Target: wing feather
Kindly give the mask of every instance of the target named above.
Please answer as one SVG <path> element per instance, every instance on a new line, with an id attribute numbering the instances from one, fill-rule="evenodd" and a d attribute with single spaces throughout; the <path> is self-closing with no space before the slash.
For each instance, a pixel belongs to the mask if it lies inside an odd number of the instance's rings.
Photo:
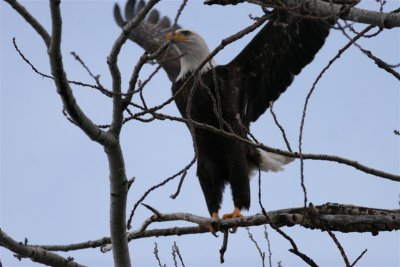
<path id="1" fill-rule="evenodd" d="M 240 54 L 227 65 L 230 68 L 235 70 L 235 77 L 237 77 L 237 85 L 241 91 L 241 117 L 245 125 L 249 126 L 250 122 L 256 121 L 268 108 L 271 101 L 275 101 L 286 89 L 305 66 L 310 63 L 324 43 L 332 24 L 322 20 L 308 19 L 304 17 L 291 15 L 276 11 L 274 17 L 269 21 L 243 50 Z"/>
<path id="2" fill-rule="evenodd" d="M 149 23 L 153 24 L 157 24 L 160 18 L 160 14 L 157 10 L 153 9 L 154 10 L 151 10 L 148 16 L 147 21 Z"/>
<path id="3" fill-rule="evenodd" d="M 169 28 L 171 27 L 171 23 L 169 19 L 170 18 L 163 16 L 165 17 L 161 17 L 163 18 L 158 22 L 157 27 L 165 28 Z"/>
<path id="4" fill-rule="evenodd" d="M 153 9 L 141 23 L 129 33 L 129 39 L 136 43 L 149 53 L 156 51 L 159 47 L 165 43 L 165 35 L 167 31 L 171 30 L 171 23 L 169 17 L 162 17 L 160 20 L 160 14 L 157 10 Z M 180 71 L 180 62 L 178 53 L 174 47 L 171 46 L 157 58 L 158 62 L 166 72 L 171 81 L 175 81 Z M 143 8 L 145 4 L 144 0 L 137 1 L 135 0 L 128 0 L 125 6 L 124 15 L 125 13 L 125 18 L 122 17 L 120 8 L 118 4 L 115 4 L 114 9 L 114 18 L 118 26 L 122 28 L 130 20 L 135 17 L 138 12 Z"/>

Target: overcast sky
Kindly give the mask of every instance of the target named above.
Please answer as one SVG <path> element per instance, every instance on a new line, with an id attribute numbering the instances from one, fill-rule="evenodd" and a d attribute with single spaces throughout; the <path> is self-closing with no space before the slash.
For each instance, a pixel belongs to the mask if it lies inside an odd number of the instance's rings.
<path id="1" fill-rule="evenodd" d="M 43 42 L 24 20 L 5 3 L 1 1 L 1 96 L 1 228 L 16 240 L 22 241 L 26 236 L 31 244 L 69 244 L 109 236 L 109 187 L 107 158 L 101 146 L 93 142 L 62 115 L 62 104 L 52 81 L 39 76 L 19 57 L 12 44 L 13 36 L 27 58 L 42 72 L 50 74 L 46 50 Z M 398 80 L 380 69 L 353 46 L 331 68 L 318 84 L 309 106 L 304 132 L 303 151 L 341 156 L 387 172 L 399 174 L 400 156 L 400 139 L 392 133 L 394 129 L 400 129 L 399 101 L 400 91 Z M 134 186 L 129 192 L 128 213 L 144 191 L 180 170 L 194 157 L 190 134 L 185 125 L 177 122 L 160 122 L 144 123 L 133 121 L 124 126 L 121 138 L 128 177 L 137 177 Z M 93 83 L 90 77 L 69 53 L 75 50 L 95 74 L 100 74 L 103 85 L 110 88 L 111 84 L 106 58 L 120 31 L 112 17 L 113 1 L 63 1 L 61 7 L 63 19 L 62 52 L 68 79 Z M 309 200 L 316 205 L 332 202 L 390 209 L 399 208 L 399 187 L 397 183 L 363 173 L 351 167 L 334 163 L 315 161 L 305 161 L 305 180 Z M 154 241 L 158 243 L 161 261 L 172 267 L 171 245 L 176 240 L 187 266 L 219 266 L 219 249 L 222 243 L 222 236 L 218 239 L 208 234 L 192 236 L 149 238 L 129 243 L 131 256 L 135 266 L 153 266 L 157 264 L 153 254 Z M 300 120 L 305 97 L 319 72 L 347 41 L 338 31 L 333 30 L 313 62 L 304 69 L 287 91 L 274 105 L 278 118 L 285 129 L 291 144 L 297 151 Z M 189 1 L 179 23 L 202 34 L 211 49 L 217 46 L 221 40 L 252 23 L 248 15 L 259 15 L 260 11 L 255 6 L 241 5 L 231 7 L 203 6 L 201 1 Z M 370 234 L 336 234 L 352 262 L 365 248 L 369 250 L 357 266 L 399 266 L 399 233 L 381 233 L 374 237 Z M 263 174 L 263 204 L 267 210 L 300 207 L 303 203 L 298 159 L 280 173 Z M 168 197 L 177 189 L 178 179 L 150 195 L 144 202 L 163 212 L 189 212 L 208 217 L 206 205 L 193 167 L 188 173 L 180 195 L 175 201 Z M 300 249 L 322 266 L 343 266 L 343 259 L 327 233 L 296 227 L 282 229 L 294 238 Z M 225 266 L 260 266 L 260 258 L 245 229 L 241 229 L 230 237 Z M 111 117 L 111 100 L 93 90 L 74 86 L 74 93 L 81 108 L 98 124 L 109 124 Z M 360 40 L 360 44 L 391 64 L 400 63 L 400 38 L 398 29 L 383 31 L 377 38 Z M 260 142 L 273 147 L 286 149 L 279 131 L 272 121 L 270 113 L 266 114 L 251 127 Z M 290 244 L 276 233 L 269 230 L 274 267 L 280 260 L 283 266 L 303 266 L 303 262 L 289 252 Z M 160 104 L 170 96 L 170 83 L 165 74 L 161 72 L 144 91 L 149 105 Z M 123 48 L 118 61 L 125 89 L 134 66 L 143 51 L 137 46 L 129 42 Z M 79 263 L 91 266 L 112 266 L 112 253 L 103 254 L 96 248 L 79 252 L 62 253 L 66 256 L 73 256 Z M 50 15 L 47 1 L 22 1 L 28 10 L 50 31 Z M 229 47 L 216 56 L 218 64 L 227 64 L 251 39 L 252 35 Z M 20 262 L 9 252 L 0 247 L 1 259 L 4 266 L 37 266 L 25 258 Z M 161 1 L 157 8 L 165 15 L 174 16 L 181 1 Z M 254 178 L 252 182 L 252 207 L 246 215 L 261 212 L 257 202 L 257 184 Z M 152 214 L 141 206 L 134 217 L 134 229 Z M 250 228 L 263 250 L 267 252 L 267 244 L 263 236 L 263 227 Z M 231 212 L 232 206 L 230 191 L 227 187 L 221 213 Z M 373 0 L 363 0 L 361 6 L 376 11 L 380 6 Z M 172 103 L 161 111 L 175 116 L 179 113 Z M 389 11 L 398 8 L 398 1 L 390 0 L 384 10 Z M 150 67 L 141 74 L 144 79 L 149 72 Z"/>

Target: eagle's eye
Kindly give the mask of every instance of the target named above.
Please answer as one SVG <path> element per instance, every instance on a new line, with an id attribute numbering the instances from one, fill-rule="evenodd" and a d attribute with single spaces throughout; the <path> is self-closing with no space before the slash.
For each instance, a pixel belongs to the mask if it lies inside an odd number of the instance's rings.
<path id="1" fill-rule="evenodd" d="M 184 30 L 179 32 L 185 36 L 188 36 L 192 33 L 190 31 Z"/>

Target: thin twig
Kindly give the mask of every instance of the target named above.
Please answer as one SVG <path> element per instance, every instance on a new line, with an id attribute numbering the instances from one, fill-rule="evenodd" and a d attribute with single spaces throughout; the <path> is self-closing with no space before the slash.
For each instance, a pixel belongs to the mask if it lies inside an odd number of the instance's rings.
<path id="1" fill-rule="evenodd" d="M 307 112 L 308 105 L 312 95 L 315 89 L 317 84 L 325 73 L 340 56 L 353 44 L 367 32 L 375 26 L 368 26 L 344 46 L 338 52 L 329 62 L 323 69 L 319 74 L 313 83 L 306 97 L 302 114 L 299 132 L 299 143 L 298 147 L 300 159 L 300 166 L 301 186 L 303 190 L 304 196 L 304 207 L 308 206 L 307 205 L 307 193 L 305 185 L 304 176 L 304 157 L 302 151 L 303 131 L 304 133 L 305 120 Z"/>
<path id="2" fill-rule="evenodd" d="M 284 129 L 282 125 L 280 124 L 274 111 L 273 110 L 273 103 L 271 100 L 270 107 L 270 112 L 273 118 L 276 125 L 277 125 L 281 132 L 283 138 L 287 147 L 288 151 L 292 152 L 292 150 L 289 142 Z"/>
<path id="3" fill-rule="evenodd" d="M 336 237 L 336 236 L 332 231 L 328 230 L 327 232 L 334 242 L 339 250 L 344 261 L 346 267 L 350 267 L 350 263 L 346 254 L 342 246 L 339 241 Z"/>
<path id="4" fill-rule="evenodd" d="M 297 246 L 293 239 L 285 233 L 282 230 L 271 225 L 271 227 L 275 230 L 282 236 L 290 242 L 292 246 L 292 249 L 289 249 L 290 252 L 298 256 L 299 257 L 306 263 L 310 266 L 314 267 L 318 267 L 318 266 L 314 261 L 314 260 L 309 257 L 298 250 Z"/>
<path id="5" fill-rule="evenodd" d="M 13 40 L 13 44 L 20 57 L 31 67 L 33 71 L 42 77 L 45 78 L 49 79 L 54 80 L 54 77 L 50 75 L 44 73 L 38 70 L 26 57 L 19 48 L 16 42 L 16 38 L 14 36 Z M 102 93 L 108 96 L 112 96 L 112 92 L 104 88 L 97 85 L 94 85 L 81 82 L 72 80 L 68 80 L 68 83 L 84 87 L 87 87 L 98 90 Z"/>
<path id="6" fill-rule="evenodd" d="M 94 75 L 88 67 L 84 62 L 79 56 L 78 54 L 73 51 L 72 50 L 71 54 L 83 67 L 88 73 L 95 81 L 98 87 L 102 89 L 102 92 L 107 91 L 101 83 L 100 80 L 100 75 Z"/>
<path id="7" fill-rule="evenodd" d="M 261 193 L 261 171 L 262 170 L 258 169 L 258 199 L 259 205 L 262 211 L 262 214 L 266 217 L 267 221 L 269 219 L 266 211 L 264 207 L 263 206 L 261 198 L 262 194 Z"/>
<path id="8" fill-rule="evenodd" d="M 189 0 L 183 0 L 177 12 L 173 22 L 172 28 L 173 32 L 176 28 L 177 30 L 178 25 L 178 21 L 182 13 L 184 8 L 185 8 L 188 1 Z"/>
<path id="9" fill-rule="evenodd" d="M 174 265 L 176 267 L 178 267 L 178 265 L 176 257 L 176 255 L 177 257 L 176 252 L 173 245 L 172 246 L 172 252 L 171 253 L 173 257 Z"/>
<path id="10" fill-rule="evenodd" d="M 164 185 L 178 176 L 183 174 L 185 172 L 190 169 L 195 162 L 196 161 L 196 157 L 194 157 L 190 163 L 177 173 L 167 178 L 162 182 L 158 184 L 153 186 L 146 191 L 142 196 L 134 205 L 127 223 L 127 228 L 130 229 L 131 229 L 131 224 L 135 211 L 140 203 L 153 191 L 158 188 Z"/>
<path id="11" fill-rule="evenodd" d="M 271 245 L 268 232 L 267 227 L 267 225 L 264 225 L 264 236 L 267 242 L 269 255 L 269 266 L 272 267 L 272 256 Z"/>
<path id="12" fill-rule="evenodd" d="M 163 266 L 159 257 L 159 254 L 158 245 L 156 241 L 154 244 L 155 245 L 154 247 L 153 254 L 154 254 L 159 266 L 160 267 L 166 267 L 165 263 Z"/>
<path id="13" fill-rule="evenodd" d="M 356 265 L 356 264 L 364 255 L 368 250 L 366 248 L 357 258 L 350 266 L 352 267 Z"/>
<path id="14" fill-rule="evenodd" d="M 223 241 L 222 245 L 219 251 L 220 253 L 220 262 L 221 264 L 224 263 L 224 256 L 227 249 L 228 243 L 229 232 L 227 228 L 224 232 Z"/>
<path id="15" fill-rule="evenodd" d="M 180 193 L 183 182 L 187 174 L 187 171 L 185 171 L 181 176 L 181 178 L 179 182 L 178 187 L 175 193 L 170 196 L 171 199 L 176 199 L 176 198 L 179 194 Z"/>
<path id="16" fill-rule="evenodd" d="M 397 72 L 388 64 L 381 59 L 372 54 L 372 52 L 363 48 L 359 44 L 355 42 L 354 45 L 369 58 L 373 60 L 377 66 L 392 75 L 399 80 L 400 80 L 400 74 Z M 338 22 L 339 28 L 346 37 L 350 40 L 352 39 L 347 33 L 342 25 Z M 349 26 L 346 22 L 346 27 L 347 25 L 350 29 L 354 29 L 353 28 L 350 24 Z"/>
<path id="17" fill-rule="evenodd" d="M 253 242 L 261 258 L 262 264 L 263 267 L 265 267 L 265 252 L 262 251 L 257 242 L 254 238 L 250 231 L 249 227 L 246 227 L 246 228 L 248 235 L 249 239 Z"/>
<path id="18" fill-rule="evenodd" d="M 176 245 L 176 241 L 174 241 L 173 248 L 173 249 L 178 256 L 181 264 L 184 267 L 185 267 L 185 265 L 183 261 L 183 258 L 180 252 L 180 250 L 177 244 Z"/>

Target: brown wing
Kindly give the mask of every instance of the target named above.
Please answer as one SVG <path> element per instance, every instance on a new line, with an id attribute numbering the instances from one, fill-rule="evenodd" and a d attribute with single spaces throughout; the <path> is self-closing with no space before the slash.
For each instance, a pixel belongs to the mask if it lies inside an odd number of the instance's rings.
<path id="1" fill-rule="evenodd" d="M 161 45 L 165 43 L 165 35 L 171 28 L 171 23 L 169 18 L 164 16 L 165 17 L 160 18 L 160 14 L 156 9 L 152 9 L 145 19 L 134 29 L 129 34 L 129 39 L 136 43 L 149 53 L 156 51 Z M 174 81 L 180 71 L 180 62 L 178 54 L 175 48 L 171 46 L 169 46 L 166 52 L 160 55 L 157 60 L 162 67 L 166 72 L 170 80 Z M 142 0 L 136 3 L 136 0 L 128 0 L 125 6 L 125 19 L 122 17 L 120 8 L 118 4 L 115 4 L 114 9 L 114 17 L 116 22 L 121 28 L 139 12 L 144 6 L 145 2 Z"/>
<path id="2" fill-rule="evenodd" d="M 235 69 L 238 80 L 237 85 L 241 92 L 241 117 L 244 124 L 248 126 L 252 122 L 257 120 L 261 114 L 263 114 L 269 106 L 270 101 L 275 101 L 286 89 L 292 82 L 295 75 L 299 74 L 303 67 L 310 63 L 324 43 L 332 24 L 322 20 L 308 19 L 304 17 L 294 16 L 276 12 L 274 16 L 260 31 L 235 59 L 230 62 L 227 67 Z"/>

